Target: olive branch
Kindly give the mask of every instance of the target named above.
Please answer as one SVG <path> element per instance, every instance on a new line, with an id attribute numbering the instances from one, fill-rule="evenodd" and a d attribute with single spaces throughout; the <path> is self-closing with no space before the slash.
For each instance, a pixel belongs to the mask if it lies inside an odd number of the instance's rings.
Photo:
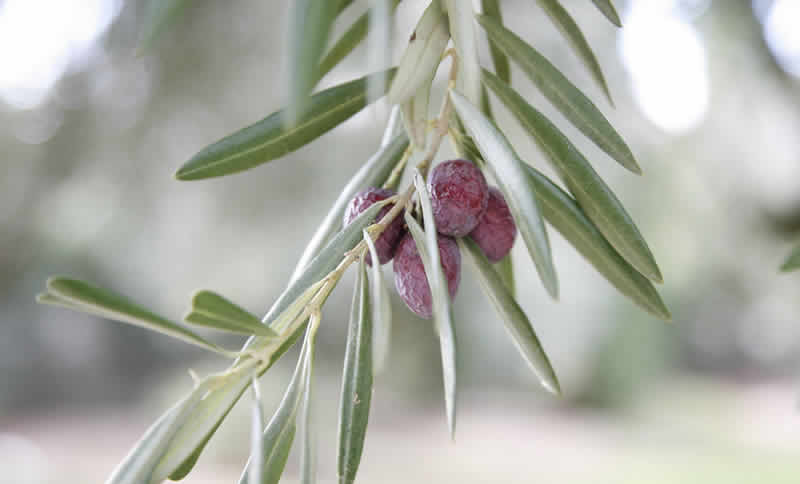
<path id="1" fill-rule="evenodd" d="M 435 330 L 441 345 L 446 417 L 451 435 L 455 433 L 457 345 L 446 278 L 440 261 L 436 226 L 426 179 L 445 139 L 498 184 L 545 289 L 556 299 L 559 289 L 545 222 L 560 232 L 614 287 L 650 314 L 669 321 L 670 315 L 653 284 L 663 279 L 649 247 L 617 197 L 560 129 L 511 87 L 511 60 L 577 130 L 622 166 L 637 175 L 642 172 L 630 149 L 594 103 L 545 57 L 503 25 L 499 0 L 482 0 L 482 13 L 473 12 L 472 2 L 432 0 L 422 13 L 398 66 L 315 92 L 316 84 L 369 35 L 368 58 L 377 63 L 389 52 L 387 27 L 400 0 L 370 0 L 370 6 L 335 42 L 329 43 L 332 27 L 351 0 L 295 0 L 291 6 L 289 101 L 287 107 L 204 148 L 177 170 L 177 180 L 198 180 L 234 174 L 275 160 L 312 142 L 384 95 L 393 107 L 379 149 L 348 182 L 307 245 L 288 284 L 263 318 L 256 317 L 221 295 L 205 289 L 194 294 L 184 320 L 189 325 L 249 336 L 241 351 L 222 348 L 181 324 L 159 315 L 121 295 L 74 278 L 51 277 L 38 301 L 132 324 L 180 339 L 232 360 L 228 369 L 203 377 L 192 374 L 193 390 L 161 416 L 147 431 L 109 477 L 107 483 L 155 483 L 187 477 L 211 437 L 250 386 L 253 390 L 251 453 L 239 483 L 277 483 L 282 474 L 300 422 L 302 482 L 314 482 L 314 453 L 310 432 L 315 337 L 323 317 L 325 303 L 351 264 L 359 263 L 348 330 L 340 406 L 338 480 L 350 484 L 356 476 L 366 435 L 373 380 L 386 357 L 391 314 L 375 242 L 401 214 L 420 255 L 432 300 Z M 456 241 L 520 353 L 544 388 L 558 395 L 559 381 L 527 315 L 517 302 L 510 254 L 493 266 L 475 242 L 466 236 Z M 517 119 L 562 180 L 566 191 L 517 155 L 493 115 L 489 92 Z M 611 94 L 591 47 L 566 9 L 556 0 L 537 0 L 541 8 L 566 39 L 612 106 Z M 302 348 L 288 388 L 270 420 L 265 422 L 257 381 L 303 335 Z M 153 0 L 140 45 L 143 52 L 152 46 L 160 33 L 179 17 L 186 0 Z M 399 193 L 371 205 L 343 227 L 341 221 L 347 202 L 368 186 L 396 189 L 409 171 L 413 180 Z M 429 119 L 429 101 L 438 68 L 449 58 L 451 62 L 444 96 L 437 117 Z M 493 70 L 482 68 L 477 52 L 477 25 L 487 33 Z M 594 5 L 616 26 L 622 26 L 611 0 L 593 0 Z M 415 156 L 421 157 L 410 171 L 407 165 Z M 368 254 L 374 263 L 370 272 L 365 261 Z M 381 209 L 392 207 L 376 221 Z"/>

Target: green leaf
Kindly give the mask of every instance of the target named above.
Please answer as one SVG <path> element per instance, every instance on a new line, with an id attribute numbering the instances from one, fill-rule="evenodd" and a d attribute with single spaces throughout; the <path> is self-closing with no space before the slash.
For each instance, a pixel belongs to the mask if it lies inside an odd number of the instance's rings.
<path id="1" fill-rule="evenodd" d="M 800 245 L 799 247 L 794 248 L 780 268 L 782 272 L 791 272 L 800 269 Z"/>
<path id="2" fill-rule="evenodd" d="M 493 266 L 494 267 L 500 279 L 513 299 L 515 296 L 516 291 L 513 267 L 512 255 L 510 252 Z M 537 197 L 538 199 L 538 192 Z"/>
<path id="3" fill-rule="evenodd" d="M 402 104 L 403 121 L 407 132 L 414 146 L 420 150 L 424 150 L 427 143 L 427 139 L 429 128 L 428 116 L 429 112 L 429 105 L 431 89 L 435 75 L 435 71 L 432 71 L 429 76 L 417 90 L 412 97 Z"/>
<path id="4" fill-rule="evenodd" d="M 283 156 L 311 142 L 345 121 L 365 107 L 367 96 L 366 90 L 368 75 L 355 80 L 326 89 L 312 96 L 310 106 L 296 124 L 288 128 L 283 123 L 283 111 L 278 111 L 258 122 L 226 137 L 205 148 L 182 166 L 175 175 L 178 180 L 196 180 L 227 175 L 243 171 Z M 392 77 L 393 70 L 389 70 L 388 78 Z"/>
<path id="5" fill-rule="evenodd" d="M 475 242 L 468 238 L 459 238 L 458 242 L 462 252 L 468 254 L 476 270 L 481 287 L 497 311 L 501 316 L 508 332 L 517 348 L 536 375 L 544 388 L 555 394 L 560 394 L 560 388 L 557 378 L 548 358 L 539 341 L 528 318 L 508 291 L 504 283 Z"/>
<path id="6" fill-rule="evenodd" d="M 553 23 L 561 32 L 568 41 L 573 49 L 580 58 L 613 106 L 614 103 L 601 68 L 594 53 L 576 22 L 558 0 L 538 0 L 539 5 L 543 8 Z"/>
<path id="7" fill-rule="evenodd" d="M 484 71 L 484 81 L 513 114 L 531 136 L 552 164 L 587 215 L 623 257 L 645 276 L 661 283 L 662 277 L 654 258 L 646 242 L 639 232 L 630 216 L 610 189 L 576 148 L 547 118 L 529 104 L 514 90 L 488 71 Z"/>
<path id="8" fill-rule="evenodd" d="M 447 18 L 441 8 L 441 3 L 437 0 L 429 4 L 416 26 L 398 67 L 396 77 L 387 96 L 389 104 L 403 104 L 414 96 L 418 89 L 422 87 L 435 73 L 440 63 L 442 55 L 449 41 L 450 35 L 447 24 Z"/>
<path id="9" fill-rule="evenodd" d="M 154 313 L 118 294 L 89 284 L 83 281 L 62 277 L 52 277 L 46 283 L 47 293 L 39 297 L 37 301 L 48 304 L 53 304 L 72 309 L 130 324 L 161 333 L 226 356 L 231 356 L 231 353 L 208 341 L 191 331 Z"/>
<path id="10" fill-rule="evenodd" d="M 358 17 L 344 33 L 339 38 L 327 52 L 320 63 L 317 82 L 321 79 L 335 67 L 357 47 L 366 37 L 370 29 L 370 13 L 367 12 Z M 392 0 L 392 9 L 396 8 L 400 0 Z"/>
<path id="11" fill-rule="evenodd" d="M 670 313 L 651 282 L 637 271 L 617 253 L 574 200 L 535 168 L 526 165 L 528 182 L 534 187 L 544 217 L 557 230 L 618 290 L 652 315 L 665 320 L 671 320 Z"/>
<path id="12" fill-rule="evenodd" d="M 437 332 L 440 341 L 446 413 L 450 435 L 454 439 L 456 420 L 456 336 L 450 306 L 450 295 L 447 280 L 441 266 L 437 232 L 430 199 L 426 185 L 421 175 L 417 172 L 414 178 L 414 182 L 422 210 L 425 228 L 424 233 L 416 221 L 406 211 L 406 220 L 411 234 L 419 251 L 432 297 L 433 313 Z"/>
<path id="13" fill-rule="evenodd" d="M 137 54 L 140 54 L 151 48 L 156 38 L 162 33 L 178 18 L 180 14 L 190 3 L 186 0 L 150 0 L 146 8 L 144 16 L 145 20 L 137 49 Z"/>
<path id="14" fill-rule="evenodd" d="M 306 247 L 297 264 L 291 280 L 295 280 L 320 249 L 340 228 L 345 210 L 347 205 L 356 194 L 365 188 L 381 186 L 391 174 L 393 168 L 408 147 L 409 143 L 406 134 L 401 132 L 387 145 L 381 147 L 353 176 L 344 187 Z"/>
<path id="15" fill-rule="evenodd" d="M 252 407 L 251 430 L 250 474 L 247 484 L 261 484 L 265 476 L 264 454 L 262 434 L 265 424 L 260 395 L 257 379 L 254 377 L 252 386 L 254 395 Z"/>
<path id="16" fill-rule="evenodd" d="M 319 63 L 325 50 L 331 28 L 339 11 L 339 0 L 296 0 L 291 3 L 288 50 L 289 68 L 288 85 L 289 101 L 283 121 L 287 127 L 291 127 L 300 122 L 311 104 L 310 94 L 319 77 Z"/>
<path id="17" fill-rule="evenodd" d="M 298 361 L 288 387 L 277 409 L 264 430 L 262 438 L 263 460 L 263 474 L 261 482 L 265 484 L 277 484 L 284 469 L 294 438 L 296 430 L 296 415 L 304 394 L 308 359 L 308 352 L 312 351 L 314 335 L 313 327 L 309 327 Z M 247 484 L 251 470 L 251 464 L 249 460 L 240 478 L 239 484 Z"/>
<path id="18" fill-rule="evenodd" d="M 309 328 L 311 341 L 306 360 L 305 380 L 304 384 L 305 388 L 300 415 L 301 437 L 300 480 L 301 484 L 312 484 L 316 482 L 316 456 L 312 417 L 313 411 L 313 401 L 314 355 L 316 331 L 318 326 L 318 321 L 313 321 Z"/>
<path id="19" fill-rule="evenodd" d="M 623 27 L 621 22 L 618 14 L 611 0 L 592 0 L 595 5 L 600 12 L 613 24 L 618 27 Z"/>
<path id="20" fill-rule="evenodd" d="M 495 71 L 498 76 L 506 82 L 511 83 L 511 73 L 508 58 L 502 50 L 491 39 L 489 42 L 490 52 Z M 481 0 L 483 14 L 491 18 L 501 25 L 503 24 L 502 13 L 499 0 Z"/>
<path id="21" fill-rule="evenodd" d="M 391 58 L 391 0 L 370 0 L 370 28 L 368 34 L 367 51 L 367 64 L 369 72 L 375 72 L 386 67 L 386 60 Z M 373 102 L 382 96 L 386 82 L 385 73 L 370 78 L 367 88 L 369 102 Z"/>
<path id="22" fill-rule="evenodd" d="M 355 287 L 346 347 L 340 405 L 338 464 L 338 475 L 340 484 L 351 484 L 355 479 L 361 457 L 368 423 L 373 381 L 372 358 L 372 315 L 370 307 L 369 285 L 366 272 L 366 265 L 363 257 L 360 261 L 358 275 Z M 376 258 L 373 265 L 378 266 Z"/>
<path id="23" fill-rule="evenodd" d="M 501 47 L 509 57 L 519 64 L 522 69 L 543 94 L 561 113 L 585 135 L 610 156 L 630 171 L 639 174 L 641 170 L 628 146 L 595 105 L 554 66 L 544 57 L 512 32 L 488 17 L 479 15 L 478 19 L 491 39 Z"/>
<path id="24" fill-rule="evenodd" d="M 524 164 L 520 161 L 503 135 L 477 108 L 457 92 L 451 90 L 450 95 L 455 109 L 478 148 L 489 170 L 497 180 L 508 204 L 521 235 L 536 266 L 545 287 L 553 298 L 558 297 L 558 283 L 551 256 L 549 241 L 539 210 L 535 193 L 525 181 Z"/>
<path id="25" fill-rule="evenodd" d="M 150 482 L 161 482 L 152 479 L 154 469 L 177 432 L 184 424 L 189 416 L 201 400 L 208 390 L 207 385 L 203 384 L 197 386 L 190 394 L 181 400 L 161 416 L 146 432 L 130 452 L 117 467 L 106 481 L 106 484 L 136 484 Z"/>
<path id="26" fill-rule="evenodd" d="M 192 307 L 189 313 L 183 318 L 190 323 L 224 331 L 242 334 L 253 334 L 266 337 L 277 337 L 275 331 L 262 324 L 259 318 L 218 294 L 207 290 L 196 292 L 192 299 Z"/>
<path id="27" fill-rule="evenodd" d="M 372 337 L 373 349 L 373 374 L 378 374 L 383 370 L 390 349 L 391 327 L 391 305 L 390 296 L 379 264 L 373 263 L 371 269 L 371 275 L 370 306 L 372 310 L 372 321 L 373 333 Z M 367 245 L 372 261 L 379 261 L 376 247 L 368 232 L 364 230 L 364 239 Z"/>
<path id="28" fill-rule="evenodd" d="M 469 101 L 476 105 L 480 105 L 480 66 L 478 58 L 477 39 L 476 30 L 474 26 L 474 19 L 475 13 L 471 1 L 455 0 L 442 0 L 446 7 L 453 44 L 458 55 L 458 76 L 456 85 Z"/>

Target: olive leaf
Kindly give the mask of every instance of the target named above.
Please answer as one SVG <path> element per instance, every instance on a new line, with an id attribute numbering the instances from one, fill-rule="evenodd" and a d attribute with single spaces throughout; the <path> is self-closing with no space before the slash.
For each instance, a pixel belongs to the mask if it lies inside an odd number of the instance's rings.
<path id="1" fill-rule="evenodd" d="M 365 163 L 357 171 L 344 187 L 307 245 L 297 264 L 290 281 L 296 279 L 307 265 L 320 249 L 340 228 L 345 210 L 347 205 L 356 194 L 365 188 L 381 186 L 391 174 L 393 168 L 408 147 L 409 142 L 405 133 L 401 132 L 394 137 L 388 145 L 384 145 Z"/>
<path id="2" fill-rule="evenodd" d="M 508 291 L 500 277 L 475 242 L 468 238 L 461 238 L 457 240 L 462 252 L 467 254 L 472 262 L 482 289 L 502 318 L 508 332 L 518 350 L 534 372 L 544 388 L 555 394 L 560 394 L 560 388 L 557 378 L 548 358 L 541 345 L 528 318 Z"/>
<path id="3" fill-rule="evenodd" d="M 118 465 L 107 480 L 105 484 L 135 484 L 162 481 L 153 479 L 154 468 L 179 429 L 183 426 L 189 416 L 207 392 L 208 386 L 207 382 L 195 387 L 191 393 L 182 399 L 166 412 L 149 428 L 127 456 Z"/>
<path id="4" fill-rule="evenodd" d="M 327 52 L 320 62 L 317 74 L 317 83 L 335 67 L 357 47 L 366 37 L 369 30 L 369 12 L 366 12 L 357 18 L 345 32 L 338 39 Z"/>
<path id="5" fill-rule="evenodd" d="M 425 228 L 425 232 L 407 211 L 405 216 L 408 227 L 416 245 L 423 264 L 431 295 L 435 325 L 440 342 L 441 352 L 446 414 L 451 438 L 455 436 L 456 413 L 456 335 L 451 312 L 449 286 L 441 266 L 437 232 L 430 197 L 425 183 L 420 173 L 416 172 L 414 178 L 414 183 L 422 210 Z"/>
<path id="6" fill-rule="evenodd" d="M 309 352 L 313 351 L 315 330 L 315 326 L 309 326 L 306 332 L 306 336 L 293 374 L 288 387 L 276 411 L 263 431 L 262 439 L 263 459 L 263 474 L 261 482 L 265 484 L 277 484 L 284 469 L 296 432 L 296 416 L 305 391 L 306 372 L 308 371 Z M 248 460 L 238 484 L 247 484 L 251 470 L 251 460 Z"/>
<path id="7" fill-rule="evenodd" d="M 121 295 L 108 290 L 97 287 L 83 281 L 64 277 L 51 277 L 46 284 L 46 292 L 37 296 L 37 302 L 55 305 L 130 324 L 164 334 L 183 341 L 225 356 L 230 356 L 234 354 L 208 341 L 186 328 L 154 313 Z"/>
<path id="8" fill-rule="evenodd" d="M 367 278 L 366 266 L 363 256 L 360 261 L 351 309 L 345 354 L 340 403 L 340 416 L 338 429 L 338 474 L 340 483 L 349 484 L 354 481 L 360 462 L 368 423 L 373 384 L 372 315 L 370 307 L 369 282 Z M 373 259 L 373 266 L 378 266 L 377 259 Z"/>
<path id="9" fill-rule="evenodd" d="M 380 264 L 373 263 L 371 269 L 370 306 L 372 310 L 372 323 L 373 333 L 372 337 L 373 355 L 373 374 L 378 374 L 383 370 L 390 349 L 391 331 L 391 320 L 392 316 L 390 296 L 381 271 Z M 363 235 L 372 261 L 378 261 L 378 254 L 374 242 L 365 229 Z"/>
<path id="10" fill-rule="evenodd" d="M 386 59 L 391 59 L 391 0 L 370 0 L 370 28 L 368 34 L 367 51 L 367 64 L 369 72 L 375 72 L 388 66 L 385 65 Z M 386 72 L 370 78 L 367 86 L 368 102 L 372 102 L 383 96 Z"/>
<path id="11" fill-rule="evenodd" d="M 429 102 L 430 98 L 432 84 L 435 76 L 435 71 L 431 71 L 429 77 L 424 81 L 411 98 L 402 104 L 403 121 L 407 132 L 414 145 L 417 149 L 423 150 L 427 143 L 427 138 L 429 126 L 428 121 Z"/>
<path id="12" fill-rule="evenodd" d="M 257 379 L 254 377 L 251 387 L 253 390 L 253 397 L 251 421 L 251 441 L 250 464 L 250 472 L 247 484 L 261 484 L 265 477 L 264 453 L 262 433 L 266 423 L 264 420 L 261 398 Z"/>
<path id="13" fill-rule="evenodd" d="M 531 166 L 526 166 L 528 182 L 534 187 L 543 214 L 547 221 L 557 230 L 618 290 L 652 315 L 665 320 L 671 320 L 670 313 L 652 283 L 621 257 L 573 199 L 541 173 Z"/>
<path id="14" fill-rule="evenodd" d="M 576 22 L 558 0 L 538 0 L 539 5 L 543 8 L 553 23 L 562 33 L 600 87 L 612 105 L 614 104 L 611 94 L 599 63 L 593 51 Z"/>
<path id="15" fill-rule="evenodd" d="M 443 53 L 450 38 L 450 34 L 447 23 L 447 17 L 443 11 L 439 0 L 433 0 L 428 6 L 417 24 L 398 67 L 395 79 L 387 95 L 390 104 L 402 104 L 409 100 L 426 81 L 432 77 L 438 67 Z"/>
<path id="16" fill-rule="evenodd" d="M 441 0 L 444 2 L 448 17 L 453 44 L 458 55 L 458 76 L 456 85 L 469 101 L 477 105 L 480 103 L 480 66 L 478 58 L 477 37 L 474 25 L 474 9 L 471 1 L 453 0 Z"/>
<path id="17" fill-rule="evenodd" d="M 493 266 L 512 298 L 515 297 L 516 289 L 513 265 L 512 253 L 510 252 Z"/>
<path id="18" fill-rule="evenodd" d="M 791 272 L 800 269 L 800 245 L 799 247 L 794 248 L 780 268 L 781 272 Z"/>
<path id="19" fill-rule="evenodd" d="M 613 24 L 618 27 L 623 27 L 621 22 L 618 14 L 611 0 L 592 0 L 594 4 L 601 13 Z"/>
<path id="20" fill-rule="evenodd" d="M 311 142 L 348 119 L 366 106 L 367 94 L 366 88 L 369 76 L 364 77 L 326 89 L 312 96 L 310 106 L 292 127 L 286 127 L 283 121 L 284 111 L 277 111 L 257 123 L 242 129 L 204 148 L 181 167 L 175 175 L 178 180 L 196 180 L 227 175 L 243 171 L 283 156 Z M 390 81 L 394 70 L 390 69 L 387 73 L 387 77 Z"/>
<path id="21" fill-rule="evenodd" d="M 512 113 L 534 140 L 556 170 L 587 215 L 623 257 L 645 276 L 657 282 L 662 282 L 661 273 L 647 244 L 629 215 L 615 195 L 571 142 L 542 114 L 525 101 L 515 90 L 488 71 L 484 70 L 484 81 Z"/>
<path id="22" fill-rule="evenodd" d="M 526 182 L 524 163 L 520 161 L 503 135 L 477 108 L 456 91 L 451 90 L 450 94 L 454 107 L 485 161 L 485 165 L 497 180 L 524 241 L 535 264 L 543 284 L 553 298 L 558 298 L 558 281 L 552 261 L 549 241 L 539 209 L 536 194 Z"/>
<path id="23" fill-rule="evenodd" d="M 186 322 L 197 325 L 229 332 L 268 337 L 277 337 L 275 331 L 262 324 L 259 318 L 218 294 L 207 290 L 197 291 L 193 297 L 191 311 L 183 318 Z"/>
<path id="24" fill-rule="evenodd" d="M 313 409 L 314 348 L 314 340 L 316 336 L 316 328 L 319 322 L 312 322 L 310 327 L 312 342 L 306 358 L 305 388 L 300 415 L 301 439 L 300 474 L 300 480 L 301 484 L 312 484 L 316 482 L 316 456 L 312 417 Z"/>
<path id="25" fill-rule="evenodd" d="M 289 68 L 288 85 L 288 95 L 289 101 L 283 121 L 287 127 L 291 127 L 300 122 L 311 104 L 310 94 L 319 77 L 319 63 L 327 44 L 328 36 L 335 19 L 339 11 L 340 0 L 294 0 L 291 4 L 288 49 Z"/>
<path id="26" fill-rule="evenodd" d="M 494 41 L 489 40 L 490 53 L 494 67 L 495 73 L 506 82 L 511 83 L 511 73 L 508 58 L 502 50 L 498 47 Z M 483 14 L 493 19 L 499 24 L 503 24 L 502 13 L 499 0 L 481 0 L 482 10 Z"/>
<path id="27" fill-rule="evenodd" d="M 596 106 L 551 63 L 532 47 L 515 34 L 492 19 L 480 14 L 478 20 L 492 40 L 512 59 L 521 67 L 523 71 L 549 101 L 576 127 L 599 147 L 624 167 L 640 175 L 641 171 L 630 149 Z"/>

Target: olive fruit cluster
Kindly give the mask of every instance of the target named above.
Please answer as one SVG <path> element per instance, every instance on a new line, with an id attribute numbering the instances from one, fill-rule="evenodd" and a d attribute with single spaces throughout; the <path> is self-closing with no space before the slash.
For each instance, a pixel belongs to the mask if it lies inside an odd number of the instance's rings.
<path id="1" fill-rule="evenodd" d="M 448 284 L 450 298 L 454 297 L 460 281 L 461 257 L 455 237 L 470 236 L 491 262 L 498 262 L 510 251 L 513 245 L 517 229 L 507 204 L 500 191 L 493 187 L 489 187 L 481 171 L 472 163 L 466 160 L 450 160 L 437 165 L 431 173 L 428 187 L 430 194 L 434 220 L 438 232 L 437 237 L 441 265 Z M 379 263 L 384 264 L 394 258 L 393 268 L 396 290 L 411 311 L 425 319 L 432 317 L 432 298 L 422 260 L 413 238 L 406 230 L 402 216 L 397 216 L 375 242 Z M 344 216 L 344 225 L 348 224 L 359 214 L 371 205 L 394 195 L 394 191 L 378 188 L 368 188 L 355 196 L 349 203 Z M 380 219 L 391 209 L 391 204 L 380 211 L 376 219 Z M 367 257 L 367 263 L 371 264 L 371 260 Z"/>

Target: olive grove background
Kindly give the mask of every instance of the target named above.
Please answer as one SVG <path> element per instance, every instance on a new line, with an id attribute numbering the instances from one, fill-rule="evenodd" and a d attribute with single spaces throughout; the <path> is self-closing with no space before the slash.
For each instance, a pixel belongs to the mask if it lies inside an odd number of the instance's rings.
<path id="1" fill-rule="evenodd" d="M 645 173 L 642 178 L 623 171 L 589 142 L 579 146 L 624 202 L 652 247 L 664 275 L 663 295 L 675 318 L 671 325 L 655 320 L 623 299 L 553 230 L 553 252 L 562 287 L 559 303 L 547 298 L 526 257 L 516 258 L 520 298 L 557 370 L 565 396 L 558 401 L 541 392 L 465 267 L 454 310 L 459 340 L 460 412 L 456 443 L 449 442 L 442 408 L 438 349 L 430 323 L 414 318 L 395 297 L 393 345 L 388 369 L 377 382 L 361 474 L 361 482 L 790 483 L 800 475 L 798 413 L 800 350 L 800 277 L 776 272 L 800 229 L 800 4 L 797 0 L 617 0 L 625 28 L 614 30 L 587 1 L 563 1 L 594 45 L 618 107 L 605 103 L 564 41 L 531 0 L 503 0 L 507 26 L 529 40 L 594 98 L 634 151 Z M 208 288 L 225 294 L 255 313 L 264 312 L 283 288 L 305 243 L 344 183 L 378 145 L 387 105 L 373 106 L 310 146 L 242 175 L 197 182 L 176 182 L 172 173 L 201 147 L 283 105 L 285 17 L 288 2 L 247 0 L 232 2 L 196 1 L 148 53 L 135 55 L 144 2 L 113 0 L 0 0 L 0 463 L 0 484 L 101 482 L 155 417 L 192 384 L 185 369 L 215 369 L 226 364 L 194 349 L 137 329 L 33 303 L 48 274 L 69 274 L 113 288 L 168 315 L 180 316 L 193 289 Z M 331 481 L 339 384 L 350 279 L 327 305 L 320 336 L 319 405 L 321 479 Z M 241 409 L 220 431 L 188 483 L 232 482 L 247 454 L 249 419 Z M 397 11 L 394 35 L 397 58 L 424 1 L 404 0 Z M 328 86 L 355 77 L 366 65 L 363 47 L 322 82 Z M 277 401 L 292 366 L 288 357 L 263 379 L 263 391 Z M 533 144 L 510 133 L 522 157 L 548 170 Z M 520 76 L 515 85 L 546 113 L 559 117 Z M 287 479 L 297 479 L 291 459 Z"/>

